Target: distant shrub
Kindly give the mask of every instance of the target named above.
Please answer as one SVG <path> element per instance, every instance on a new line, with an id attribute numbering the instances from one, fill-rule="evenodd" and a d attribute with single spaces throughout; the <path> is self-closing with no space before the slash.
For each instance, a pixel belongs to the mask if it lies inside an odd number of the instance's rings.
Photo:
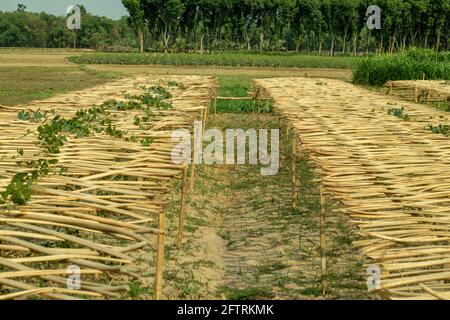
<path id="1" fill-rule="evenodd" d="M 381 55 L 360 59 L 354 72 L 354 77 L 353 82 L 356 84 L 382 86 L 389 81 L 396 80 L 419 80 L 424 77 L 428 80 L 450 80 L 450 53 L 446 52 L 438 52 L 428 49 L 411 49 L 403 54 Z"/>

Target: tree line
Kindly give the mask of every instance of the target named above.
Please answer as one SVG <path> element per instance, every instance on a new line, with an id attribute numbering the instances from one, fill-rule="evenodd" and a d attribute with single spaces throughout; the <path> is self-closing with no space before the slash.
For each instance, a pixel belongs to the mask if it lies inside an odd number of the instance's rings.
<path id="1" fill-rule="evenodd" d="M 0 46 L 57 47 L 77 46 L 83 48 L 102 49 L 110 47 L 133 47 L 152 51 L 201 52 L 237 50 L 244 51 L 314 51 L 318 52 L 356 54 L 362 52 L 387 52 L 402 51 L 412 46 L 445 50 L 450 50 L 450 0 L 243 0 L 121 0 L 130 16 L 117 20 L 91 15 L 82 7 L 82 29 L 76 33 L 69 30 L 65 26 L 66 16 L 58 17 L 44 13 L 30 13 L 22 6 L 15 12 L 0 12 Z M 368 6 L 377 4 L 381 9 L 382 26 L 380 30 L 369 30 L 366 25 Z"/>
<path id="2" fill-rule="evenodd" d="M 328 50 L 333 54 L 338 51 L 345 53 L 356 53 L 363 50 L 385 52 L 402 51 L 411 46 L 448 50 L 450 46 L 449 38 L 450 22 L 450 0 L 268 0 L 122 0 L 124 6 L 128 9 L 130 16 L 129 22 L 140 36 L 143 44 L 143 30 L 148 30 L 153 43 L 160 43 L 159 49 L 193 51 L 217 50 L 304 51 L 319 51 Z M 382 26 L 381 30 L 369 30 L 366 24 L 368 7 L 375 4 L 381 8 Z"/>
<path id="3" fill-rule="evenodd" d="M 88 13 L 84 7 L 80 6 L 82 14 L 82 29 L 75 32 L 68 29 L 66 25 L 67 16 L 57 16 L 45 13 L 37 13 L 27 12 L 24 5 L 19 4 L 17 10 L 13 12 L 0 12 L 0 47 L 25 47 L 48 48 L 88 48 L 92 49 L 123 48 L 133 47 L 137 46 L 135 32 L 129 25 L 126 16 L 119 20 L 114 20 L 103 17 L 96 16 Z"/>

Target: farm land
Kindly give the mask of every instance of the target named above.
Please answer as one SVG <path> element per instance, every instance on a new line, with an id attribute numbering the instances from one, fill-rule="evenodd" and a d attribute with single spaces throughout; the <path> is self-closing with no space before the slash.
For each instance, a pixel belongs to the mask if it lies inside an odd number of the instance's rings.
<path id="1" fill-rule="evenodd" d="M 402 42 L 386 30 L 386 38 L 377 38 L 350 28 L 351 34 L 322 34 L 321 42 L 299 25 L 304 35 L 286 32 L 291 38 L 280 47 L 274 32 L 261 33 L 245 51 L 243 40 L 209 39 L 209 48 L 189 49 L 199 38 L 188 35 L 170 40 L 147 37 L 139 50 L 140 21 L 118 19 L 116 29 L 135 48 L 115 47 L 114 35 L 104 36 L 103 45 L 94 47 L 83 32 L 69 39 L 88 49 L 0 47 L 0 299 L 238 300 L 450 300 L 449 270 L 450 112 L 450 56 L 444 32 L 432 31 L 429 39 L 419 32 L 416 40 L 405 35 Z M 279 142 L 269 141 L 271 153 L 279 147 L 279 168 L 276 175 L 261 175 L 262 164 L 244 164 L 216 164 L 174 163 L 173 133 L 180 129 L 194 135 L 194 123 L 203 125 L 201 148 L 212 143 L 204 139 L 211 128 L 224 134 L 230 129 L 279 131 Z M 81 275 L 81 286 L 76 283 L 70 272 Z"/>

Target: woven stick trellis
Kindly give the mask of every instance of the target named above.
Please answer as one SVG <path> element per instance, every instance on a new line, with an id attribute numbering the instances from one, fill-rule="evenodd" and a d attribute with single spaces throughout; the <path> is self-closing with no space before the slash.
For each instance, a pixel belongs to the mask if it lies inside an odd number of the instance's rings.
<path id="1" fill-rule="evenodd" d="M 371 264 L 378 265 L 382 270 L 381 287 L 392 299 L 450 299 L 450 138 L 442 134 L 434 134 L 427 129 L 428 124 L 450 124 L 450 118 L 448 113 L 426 106 L 401 101 L 396 98 L 374 93 L 341 81 L 291 78 L 257 80 L 256 85 L 263 87 L 273 98 L 276 112 L 289 119 L 289 125 L 295 128 L 301 146 L 316 164 L 327 192 L 343 203 L 342 212 L 348 214 L 359 228 L 360 239 L 353 244 L 371 259 Z M 403 106 L 408 116 L 407 120 L 389 114 L 388 110 L 396 106 Z"/>
<path id="2" fill-rule="evenodd" d="M 74 93 L 62 95 L 43 101 L 34 102 L 26 106 L 0 108 L 0 192 L 4 191 L 14 174 L 28 170 L 16 165 L 17 149 L 23 150 L 21 160 L 32 161 L 39 150 L 36 131 L 38 124 L 19 120 L 18 113 L 22 110 L 49 112 L 71 118 L 78 110 L 90 108 L 110 99 L 124 100 L 124 95 L 134 95 L 141 92 L 140 86 L 163 84 L 171 82 L 183 83 L 185 88 L 169 88 L 173 97 L 169 100 L 174 106 L 170 110 L 155 110 L 146 130 L 139 129 L 133 122 L 138 111 L 113 111 L 111 116 L 116 127 L 133 134 L 137 139 L 148 138 L 154 142 L 147 146 L 104 135 L 97 135 L 81 138 L 70 137 L 57 155 L 51 156 L 58 160 L 57 169 L 64 168 L 64 174 L 57 170 L 39 180 L 34 187 L 32 196 L 26 205 L 6 207 L 0 210 L 0 283 L 4 299 L 26 298 L 32 296 L 55 299 L 76 299 L 81 297 L 104 298 L 122 298 L 122 292 L 128 290 L 128 283 L 134 279 L 142 280 L 143 276 L 136 271 L 137 260 L 141 254 L 155 249 L 156 259 L 153 272 L 149 264 L 145 274 L 154 272 L 155 297 L 160 299 L 162 287 L 165 212 L 171 179 L 181 176 L 184 167 L 172 163 L 171 156 L 172 145 L 171 134 L 175 128 L 191 128 L 194 120 L 203 118 L 216 80 L 205 77 L 142 77 L 122 80 Z M 66 270 L 71 265 L 79 266 L 81 273 L 81 290 L 72 290 L 67 288 Z"/>
<path id="3" fill-rule="evenodd" d="M 389 81 L 386 85 L 389 95 L 396 91 L 396 94 L 405 98 L 414 100 L 416 102 L 437 102 L 439 107 L 442 102 L 450 102 L 450 81 L 428 80 L 418 80 L 414 81 L 410 80 L 406 80 L 402 81 Z"/>

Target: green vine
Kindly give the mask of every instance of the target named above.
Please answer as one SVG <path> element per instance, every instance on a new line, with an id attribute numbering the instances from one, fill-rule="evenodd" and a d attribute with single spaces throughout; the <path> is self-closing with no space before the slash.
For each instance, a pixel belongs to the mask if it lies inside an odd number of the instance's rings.
<path id="1" fill-rule="evenodd" d="M 400 108 L 392 108 L 388 110 L 388 115 L 392 115 L 399 118 L 405 120 L 403 121 L 407 121 L 410 119 L 408 114 L 406 114 L 404 106 Z"/>
<path id="2" fill-rule="evenodd" d="M 442 134 L 449 138 L 450 134 L 450 126 L 448 125 L 443 125 L 441 124 L 437 126 L 434 126 L 431 124 L 428 125 L 428 130 L 435 134 Z"/>
<path id="3" fill-rule="evenodd" d="M 142 130 L 147 130 L 145 124 L 149 122 L 153 116 L 152 108 L 160 110 L 168 110 L 173 108 L 172 104 L 166 100 L 172 98 L 171 92 L 161 86 L 153 86 L 140 88 L 144 90 L 143 95 L 125 96 L 128 101 L 109 100 L 98 106 L 78 111 L 72 119 L 66 119 L 60 115 L 55 115 L 49 120 L 50 114 L 38 111 L 21 111 L 17 114 L 19 120 L 37 123 L 44 123 L 37 127 L 38 137 L 37 145 L 43 150 L 43 158 L 60 153 L 61 149 L 67 141 L 69 134 L 79 138 L 87 137 L 96 134 L 105 134 L 115 138 L 122 139 L 128 142 L 139 142 L 143 147 L 148 147 L 153 143 L 153 139 L 146 137 L 140 140 L 134 135 L 128 136 L 128 132 L 117 129 L 112 120 L 118 115 L 112 113 L 112 111 L 129 111 L 138 110 L 144 112 L 142 117 L 136 116 L 133 123 Z M 30 161 L 16 161 L 17 165 L 31 170 L 31 172 L 19 173 L 13 177 L 4 192 L 0 194 L 0 204 L 5 205 L 9 203 L 16 205 L 24 205 L 30 200 L 34 184 L 40 179 L 46 176 L 52 171 L 56 172 L 57 159 L 39 159 Z M 176 86 L 184 88 L 183 84 L 169 82 L 169 86 Z M 24 157 L 24 149 L 18 149 L 17 154 Z M 60 168 L 59 174 L 65 174 L 65 168 Z M 27 135 L 32 132 L 27 131 Z"/>

